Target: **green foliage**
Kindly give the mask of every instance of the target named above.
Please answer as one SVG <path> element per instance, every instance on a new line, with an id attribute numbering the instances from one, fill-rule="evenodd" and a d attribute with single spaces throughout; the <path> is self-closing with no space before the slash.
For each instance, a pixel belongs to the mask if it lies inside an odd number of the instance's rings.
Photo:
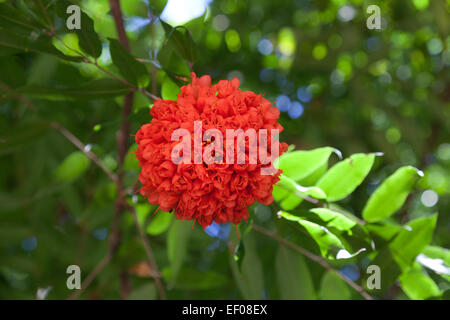
<path id="1" fill-rule="evenodd" d="M 412 269 L 402 274 L 399 278 L 403 291 L 412 299 L 421 300 L 439 296 L 441 293 L 438 287 L 434 281 L 424 272 L 419 268 L 412 268 Z"/>
<path id="2" fill-rule="evenodd" d="M 78 178 L 88 169 L 90 165 L 90 161 L 83 152 L 79 151 L 75 151 L 65 158 L 63 162 L 57 167 L 54 173 L 55 179 L 62 182 L 70 182 Z"/>
<path id="3" fill-rule="evenodd" d="M 347 285 L 337 274 L 332 271 L 328 271 L 323 275 L 321 282 L 320 291 L 320 295 L 321 299 L 328 300 L 350 300 L 351 296 L 350 290 Z"/>
<path id="4" fill-rule="evenodd" d="M 402 167 L 384 181 L 380 187 L 372 194 L 363 210 L 362 214 L 364 219 L 370 222 L 380 221 L 389 217 L 402 206 L 418 179 L 423 174 L 415 168 L 411 167 Z"/>
<path id="5" fill-rule="evenodd" d="M 36 85 L 24 86 L 17 90 L 17 92 L 41 99 L 56 100 L 88 100 L 90 101 L 98 99 L 112 98 L 117 96 L 121 96 L 129 92 L 130 88 L 118 80 L 112 79 L 101 79 L 97 80 L 93 80 L 80 86 L 55 88 L 53 87 L 47 87 Z"/>
<path id="6" fill-rule="evenodd" d="M 120 0 L 130 51 L 118 41 L 115 23 L 107 0 L 53 1 L 0 1 L 0 299 L 35 299 L 37 288 L 52 286 L 47 299 L 65 299 L 72 293 L 65 287 L 67 265 L 80 264 L 83 280 L 107 254 L 117 198 L 121 193 L 109 178 L 50 124 L 58 123 L 84 143 L 114 175 L 120 175 L 124 188 L 124 200 L 136 210 L 137 219 L 151 245 L 168 299 L 362 299 L 361 295 L 329 268 L 336 269 L 376 299 L 449 299 L 450 261 L 448 230 L 450 204 L 449 87 L 450 44 L 448 19 L 449 5 L 443 0 L 378 2 L 386 25 L 378 32 L 365 28 L 365 2 L 351 1 L 356 16 L 347 21 L 342 21 L 342 1 L 321 2 L 252 0 L 246 1 L 213 0 L 203 15 L 183 24 L 159 19 L 167 0 Z M 199 76 L 209 73 L 214 81 L 239 77 L 242 90 L 251 90 L 266 97 L 282 111 L 279 120 L 284 129 L 279 138 L 292 146 L 275 163 L 283 172 L 273 190 L 274 202 L 267 206 L 256 203 L 249 208 L 250 219 L 225 235 L 205 233 L 198 225 L 175 219 L 173 212 L 160 212 L 134 191 L 139 188 L 139 170 L 133 136 L 141 125 L 150 121 L 151 95 L 176 100 L 181 85 L 188 83 L 191 70 Z M 120 245 L 112 260 L 90 285 L 81 298 L 117 299 L 126 296 L 126 283 L 132 287 L 127 299 L 158 299 L 160 295 L 148 268 L 146 252 L 129 211 L 124 210 L 118 222 Z M 117 153 L 117 134 L 122 126 L 123 98 L 132 91 L 134 96 L 131 112 L 125 119 L 130 125 L 127 152 L 122 168 Z M 81 5 L 81 30 L 66 29 L 67 5 Z M 381 268 L 381 288 L 368 289 L 366 268 L 372 264 Z M 294 118 L 291 107 L 301 100 L 303 114 Z M 276 101 L 283 101 L 281 94 L 290 100 L 287 113 Z M 311 260 L 294 249 L 300 247 L 316 257 Z M 144 26 L 133 28 L 135 21 Z"/>
<path id="7" fill-rule="evenodd" d="M 123 77 L 132 84 L 141 87 L 146 87 L 149 82 L 149 75 L 144 64 L 138 61 L 131 55 L 127 51 L 120 43 L 117 39 L 109 39 L 111 56 L 113 62 L 118 68 Z"/>
<path id="8" fill-rule="evenodd" d="M 169 230 L 167 234 L 167 251 L 168 257 L 170 264 L 170 278 L 173 284 L 176 281 L 180 270 L 186 257 L 189 242 L 189 238 L 192 232 L 191 222 L 185 221 L 175 220 Z"/>
<path id="9" fill-rule="evenodd" d="M 340 200 L 346 197 L 356 189 L 356 187 L 360 185 L 369 172 L 373 164 L 375 158 L 375 154 L 356 154 L 348 158 L 337 163 L 321 177 L 317 183 L 317 187 L 321 188 L 327 194 L 327 200 L 332 201 Z"/>
<path id="10" fill-rule="evenodd" d="M 305 259 L 300 255 L 282 246 L 279 246 L 276 257 L 276 266 L 277 278 L 280 294 L 280 298 L 290 300 L 301 299 L 310 300 L 316 298 L 315 290 L 308 267 L 305 262 Z"/>
<path id="11" fill-rule="evenodd" d="M 153 218 L 152 219 L 146 230 L 148 234 L 153 235 L 157 235 L 162 233 L 166 231 L 169 227 L 173 219 L 173 215 L 170 214 L 159 210 L 158 215 L 157 215 Z"/>
<path id="12" fill-rule="evenodd" d="M 432 215 L 434 216 L 418 218 L 411 221 L 399 233 L 396 237 L 389 245 L 389 247 L 394 256 L 394 257 L 401 267 L 406 268 L 411 265 L 414 259 L 431 241 L 436 223 L 437 215 Z"/>

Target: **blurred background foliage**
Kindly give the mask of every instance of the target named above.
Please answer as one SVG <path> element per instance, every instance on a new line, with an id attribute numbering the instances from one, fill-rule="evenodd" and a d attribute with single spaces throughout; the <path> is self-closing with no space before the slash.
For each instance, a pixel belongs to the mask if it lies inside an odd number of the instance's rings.
<path id="1" fill-rule="evenodd" d="M 214 80 L 240 78 L 242 88 L 263 94 L 282 111 L 280 122 L 285 128 L 280 138 L 302 151 L 333 145 L 346 157 L 354 153 L 384 152 L 384 156 L 375 158 L 372 170 L 356 191 L 339 202 L 340 208 L 360 218 L 367 199 L 380 184 L 398 168 L 410 165 L 422 170 L 424 175 L 397 214 L 388 219 L 391 226 L 398 226 L 413 220 L 408 227 L 418 231 L 416 245 L 429 260 L 417 259 L 406 272 L 392 262 L 393 247 L 390 235 L 400 231 L 383 225 L 383 232 L 370 234 L 380 250 L 365 252 L 354 258 L 327 261 L 348 278 L 364 286 L 367 265 L 378 263 L 382 271 L 382 289 L 370 293 L 380 299 L 406 299 L 448 298 L 450 258 L 448 253 L 450 221 L 450 107 L 450 0 L 347 1 L 270 0 L 126 0 L 121 3 L 132 55 L 137 58 L 131 68 L 121 65 L 122 60 L 113 58 L 124 49 L 110 38 L 118 38 L 108 0 L 73 1 L 87 14 L 80 32 L 70 32 L 65 26 L 67 1 L 2 0 L 0 4 L 0 281 L 0 299 L 32 299 L 45 296 L 49 299 L 66 299 L 72 292 L 66 288 L 66 267 L 75 263 L 81 267 L 83 280 L 107 252 L 117 192 L 115 184 L 48 123 L 57 122 L 75 135 L 114 172 L 117 168 L 116 133 L 121 127 L 121 110 L 127 86 L 105 72 L 121 76 L 134 85 L 164 98 L 174 98 L 192 69 L 199 75 L 209 74 Z M 169 299 L 361 299 L 360 295 L 333 273 L 264 235 L 240 227 L 242 255 L 233 252 L 238 241 L 234 226 L 213 225 L 204 232 L 200 227 L 176 221 L 167 213 L 152 214 L 157 209 L 132 192 L 140 172 L 133 154 L 137 147 L 132 143 L 123 167 L 129 203 L 135 207 L 138 218 L 152 246 Z M 120 219 L 121 242 L 117 254 L 81 297 L 90 299 L 154 299 L 158 297 L 144 251 L 130 214 L 124 213 Z M 277 228 L 280 235 L 320 256 L 321 252 L 312 238 L 277 219 L 278 203 L 269 207 L 256 204 L 250 208 L 253 222 L 270 229 Z M 129 118 L 132 134 L 151 119 L 148 112 L 152 102 L 142 90 L 134 93 L 132 112 Z M 381 8 L 381 30 L 368 30 L 366 7 L 373 4 Z M 96 63 L 80 63 L 80 50 Z M 353 248 L 365 246 L 350 236 Z"/>

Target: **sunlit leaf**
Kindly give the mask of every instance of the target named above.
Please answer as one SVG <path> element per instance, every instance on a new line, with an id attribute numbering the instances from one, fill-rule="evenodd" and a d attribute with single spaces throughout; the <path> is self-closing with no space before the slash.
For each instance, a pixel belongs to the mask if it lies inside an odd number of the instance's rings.
<path id="1" fill-rule="evenodd" d="M 311 175 L 322 167 L 327 164 L 330 156 L 333 152 L 338 152 L 336 149 L 329 147 L 320 148 L 306 151 L 302 150 L 295 151 L 286 153 L 279 157 L 277 161 L 277 166 L 282 170 L 284 175 L 292 179 L 297 182 Z"/>
<path id="2" fill-rule="evenodd" d="M 408 271 L 404 272 L 399 278 L 402 289 L 407 295 L 410 299 L 420 300 L 427 299 L 433 297 L 440 296 L 441 292 L 439 288 L 433 280 L 420 268 L 412 268 Z"/>
<path id="3" fill-rule="evenodd" d="M 162 233 L 166 231 L 169 227 L 173 219 L 173 214 L 169 213 L 159 210 L 156 216 L 152 217 L 151 221 L 149 225 L 146 230 L 148 234 L 155 235 L 161 234 Z"/>
<path id="4" fill-rule="evenodd" d="M 340 249 L 344 249 L 344 246 L 340 239 L 326 228 L 317 224 L 300 217 L 298 217 L 283 211 L 278 214 L 287 220 L 296 222 L 306 229 L 306 230 L 316 242 L 320 249 L 322 256 L 332 259 L 336 259 L 336 254 Z"/>
<path id="5" fill-rule="evenodd" d="M 360 185 L 371 169 L 375 158 L 375 154 L 355 154 L 344 160 L 339 162 L 327 171 L 317 183 L 317 187 L 321 188 L 326 193 L 328 201 L 335 201 L 340 200 L 346 197 L 356 189 Z"/>
<path id="6" fill-rule="evenodd" d="M 436 223 L 437 217 L 436 214 L 431 216 L 418 218 L 411 221 L 407 224 L 407 228 L 402 229 L 400 232 L 389 245 L 389 247 L 394 257 L 401 267 L 405 268 L 411 264 L 416 256 L 430 243 Z"/>
<path id="7" fill-rule="evenodd" d="M 318 216 L 322 220 L 326 222 L 327 227 L 333 227 L 341 231 L 347 231 L 350 235 L 352 234 L 351 229 L 358 223 L 341 213 L 327 208 L 315 208 L 310 210 L 310 211 Z"/>
<path id="8" fill-rule="evenodd" d="M 379 221 L 389 217 L 396 211 L 401 208 L 407 197 L 418 180 L 423 174 L 414 167 L 407 166 L 399 169 L 385 180 L 375 191 L 371 196 L 363 210 L 363 218 L 369 222 Z"/>

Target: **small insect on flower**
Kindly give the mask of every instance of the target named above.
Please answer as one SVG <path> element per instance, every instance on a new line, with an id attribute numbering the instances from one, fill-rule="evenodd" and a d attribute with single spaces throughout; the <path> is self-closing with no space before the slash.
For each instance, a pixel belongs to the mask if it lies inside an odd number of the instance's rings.
<path id="1" fill-rule="evenodd" d="M 246 221 L 249 214 L 248 207 L 256 201 L 266 205 L 272 203 L 273 185 L 278 182 L 281 171 L 273 168 L 273 160 L 288 149 L 287 143 L 280 143 L 273 132 L 279 133 L 284 129 L 278 122 L 279 110 L 263 96 L 250 91 L 239 90 L 239 80 L 235 78 L 231 81 L 222 80 L 212 86 L 210 76 L 197 77 L 193 72 L 191 76 L 192 83 L 182 87 L 176 101 L 159 99 L 155 101 L 150 113 L 153 117 L 150 123 L 142 125 L 135 137 L 138 148 L 136 153 L 141 169 L 139 177 L 142 187 L 139 192 L 152 204 L 159 205 L 161 210 L 174 212 L 176 218 L 197 221 L 204 229 L 213 222 L 239 224 L 243 218 Z M 183 157 L 182 161 L 174 161 L 173 152 Z M 230 133 L 239 132 L 230 138 Z M 266 168 L 272 168 L 267 174 Z M 183 135 L 177 134 L 181 130 Z"/>

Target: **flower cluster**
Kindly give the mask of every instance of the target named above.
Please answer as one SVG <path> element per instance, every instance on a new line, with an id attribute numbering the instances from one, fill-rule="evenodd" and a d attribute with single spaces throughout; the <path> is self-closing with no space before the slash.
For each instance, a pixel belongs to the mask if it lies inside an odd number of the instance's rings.
<path id="1" fill-rule="evenodd" d="M 173 211 L 177 219 L 196 220 L 204 229 L 213 222 L 220 223 L 230 222 L 237 224 L 249 216 L 248 208 L 255 200 L 267 205 L 273 201 L 272 192 L 274 184 L 279 181 L 280 170 L 276 170 L 273 175 L 262 175 L 260 168 L 269 166 L 259 161 L 255 164 L 250 164 L 248 160 L 243 164 L 220 161 L 209 163 L 174 163 L 171 157 L 172 151 L 179 141 L 172 141 L 172 132 L 182 128 L 194 134 L 194 122 L 201 121 L 203 133 L 209 129 L 218 129 L 225 135 L 226 129 L 259 130 L 263 129 L 270 130 L 275 129 L 281 132 L 283 128 L 278 122 L 279 110 L 262 96 L 250 91 L 240 91 L 238 78 L 228 82 L 223 80 L 212 86 L 209 75 L 198 78 L 192 72 L 191 77 L 192 83 L 182 87 L 176 101 L 168 100 L 156 100 L 150 112 L 153 117 L 150 123 L 143 125 L 134 137 L 138 145 L 137 156 L 141 170 L 139 177 L 142 187 L 139 192 L 146 197 L 151 204 L 158 204 L 161 210 Z M 281 143 L 269 136 L 267 140 L 267 145 L 274 141 L 279 155 L 287 150 L 287 144 Z M 248 159 L 249 145 L 246 140 L 245 145 L 246 159 Z M 202 142 L 203 150 L 213 141 Z"/>

